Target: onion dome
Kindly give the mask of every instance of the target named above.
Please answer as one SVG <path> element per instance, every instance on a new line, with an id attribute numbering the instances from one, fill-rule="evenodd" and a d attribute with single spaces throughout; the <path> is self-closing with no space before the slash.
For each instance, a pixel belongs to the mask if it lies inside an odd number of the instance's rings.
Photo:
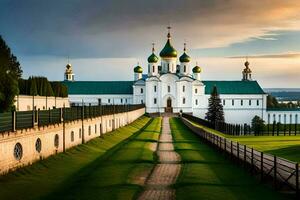
<path id="1" fill-rule="evenodd" d="M 70 69 L 72 67 L 70 63 L 69 62 L 66 66 L 67 69 Z"/>
<path id="2" fill-rule="evenodd" d="M 134 68 L 134 72 L 137 73 L 142 73 L 143 71 L 142 67 L 138 65 Z"/>
<path id="3" fill-rule="evenodd" d="M 164 47 L 161 51 L 160 53 L 160 57 L 165 58 L 177 58 L 177 53 L 176 49 L 172 46 L 170 40 L 171 38 L 170 31 L 169 31 L 167 36 L 168 38 L 166 43 Z M 167 28 L 170 30 L 170 27 Z"/>
<path id="4" fill-rule="evenodd" d="M 157 63 L 159 59 L 155 54 L 154 51 L 155 51 L 154 47 L 154 43 L 151 45 L 153 45 L 152 49 L 152 53 L 148 58 L 148 63 Z"/>
<path id="5" fill-rule="evenodd" d="M 193 70 L 193 73 L 201 73 L 201 68 L 197 65 L 193 68 L 192 72 Z"/>
<path id="6" fill-rule="evenodd" d="M 248 68 L 250 64 L 248 61 L 248 60 L 243 64 Z"/>
<path id="7" fill-rule="evenodd" d="M 186 43 L 184 43 L 184 53 L 180 56 L 179 60 L 181 60 L 179 61 L 183 63 L 184 62 L 190 62 L 191 58 L 191 57 L 186 54 Z"/>

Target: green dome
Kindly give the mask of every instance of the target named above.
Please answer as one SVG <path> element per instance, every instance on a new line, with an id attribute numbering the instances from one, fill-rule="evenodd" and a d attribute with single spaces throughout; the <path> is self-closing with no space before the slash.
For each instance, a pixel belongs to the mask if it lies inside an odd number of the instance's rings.
<path id="1" fill-rule="evenodd" d="M 169 37 L 167 41 L 167 42 L 164 47 L 161 51 L 160 53 L 160 57 L 165 58 L 176 58 L 177 56 L 177 52 L 175 48 L 171 45 Z"/>
<path id="2" fill-rule="evenodd" d="M 137 73 L 142 73 L 143 71 L 142 67 L 141 66 L 137 66 L 134 68 L 134 72 Z"/>
<path id="3" fill-rule="evenodd" d="M 180 57 L 180 59 L 179 57 L 180 62 L 190 62 L 191 58 L 191 57 L 186 54 L 186 52 L 184 52 Z"/>
<path id="4" fill-rule="evenodd" d="M 201 68 L 199 66 L 195 66 L 193 69 L 193 73 L 201 73 Z"/>
<path id="5" fill-rule="evenodd" d="M 148 57 L 148 63 L 157 63 L 159 58 L 153 53 Z"/>

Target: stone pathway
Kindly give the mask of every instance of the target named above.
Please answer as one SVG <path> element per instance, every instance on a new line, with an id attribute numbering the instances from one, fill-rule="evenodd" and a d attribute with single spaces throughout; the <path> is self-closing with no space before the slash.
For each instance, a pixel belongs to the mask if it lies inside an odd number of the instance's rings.
<path id="1" fill-rule="evenodd" d="M 170 186 L 175 183 L 181 169 L 181 165 L 179 164 L 180 160 L 180 156 L 174 151 L 173 141 L 171 133 L 169 121 L 169 117 L 163 117 L 163 123 L 162 132 L 160 136 L 158 149 L 157 154 L 159 158 L 159 164 L 157 164 L 146 182 L 145 190 L 138 199 L 143 200 L 168 200 L 175 199 L 175 189 L 172 189 Z"/>

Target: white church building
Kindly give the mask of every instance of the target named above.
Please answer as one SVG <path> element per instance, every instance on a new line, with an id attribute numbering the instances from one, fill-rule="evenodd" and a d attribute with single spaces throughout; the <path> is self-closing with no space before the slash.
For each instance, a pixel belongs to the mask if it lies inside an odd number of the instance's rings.
<path id="1" fill-rule="evenodd" d="M 139 65 L 134 68 L 134 81 L 75 81 L 72 67 L 69 63 L 66 67 L 64 83 L 68 86 L 70 103 L 79 104 L 83 102 L 94 104 L 145 104 L 147 113 L 177 113 L 181 112 L 186 113 L 190 113 L 198 117 L 204 118 L 208 108 L 208 100 L 214 86 L 216 86 L 222 102 L 225 116 L 225 121 L 229 123 L 250 124 L 252 119 L 256 115 L 264 119 L 268 123 L 273 123 L 273 121 L 284 123 L 298 123 L 298 117 L 300 113 L 299 109 L 282 110 L 270 109 L 267 108 L 267 95 L 256 81 L 252 80 L 252 72 L 249 67 L 249 62 L 245 61 L 245 67 L 242 72 L 242 79 L 231 81 L 207 81 L 201 79 L 201 67 L 191 65 L 191 58 L 187 53 L 186 48 L 186 44 L 184 44 L 183 52 L 178 61 L 178 53 L 171 43 L 170 28 L 167 37 L 167 42 L 160 52 L 159 57 L 155 54 L 154 43 L 153 45 L 152 52 L 148 59 L 147 74 L 143 74 L 143 68 Z"/>

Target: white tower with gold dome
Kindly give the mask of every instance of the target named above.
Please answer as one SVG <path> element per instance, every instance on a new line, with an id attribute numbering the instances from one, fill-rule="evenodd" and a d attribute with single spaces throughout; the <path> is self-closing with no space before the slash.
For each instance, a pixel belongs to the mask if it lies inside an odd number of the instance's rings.
<path id="1" fill-rule="evenodd" d="M 74 74 L 72 68 L 72 66 L 69 62 L 66 66 L 66 69 L 64 75 L 64 80 L 67 81 L 74 81 Z"/>

